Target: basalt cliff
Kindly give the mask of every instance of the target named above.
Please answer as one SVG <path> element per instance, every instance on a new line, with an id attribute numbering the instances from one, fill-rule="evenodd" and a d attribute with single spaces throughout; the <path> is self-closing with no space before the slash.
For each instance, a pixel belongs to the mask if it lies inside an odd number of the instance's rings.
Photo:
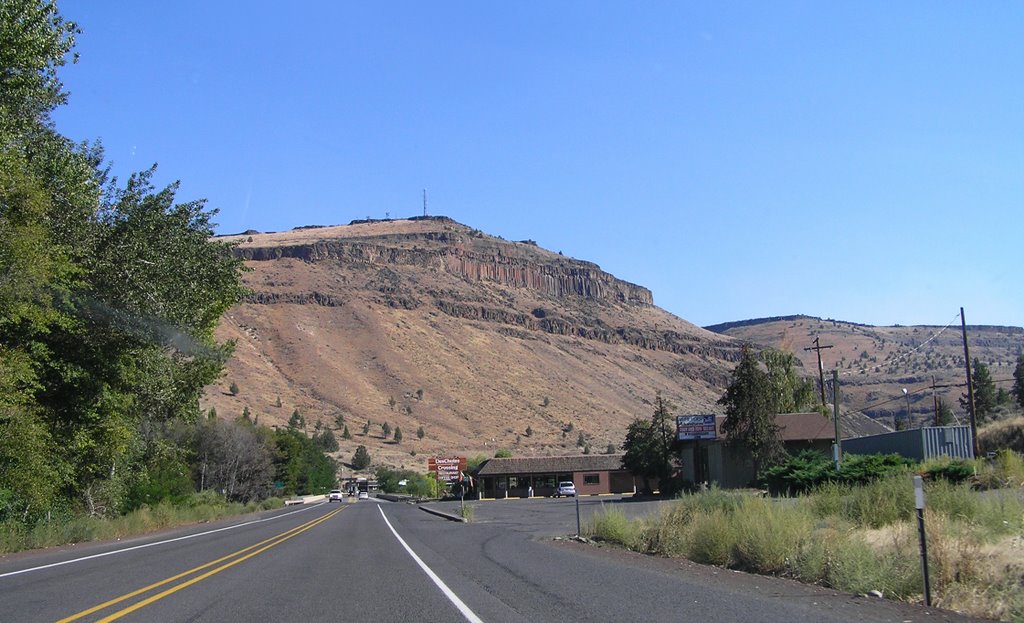
<path id="1" fill-rule="evenodd" d="M 342 445 L 338 458 L 348 459 L 357 445 L 366 445 L 375 461 L 422 469 L 426 456 L 438 454 L 489 454 L 505 447 L 518 455 L 599 452 L 621 444 L 627 426 L 634 417 L 648 417 L 659 392 L 682 413 L 712 412 L 739 355 L 738 341 L 703 330 L 655 306 L 650 290 L 616 278 L 596 265 L 548 251 L 529 241 L 513 242 L 490 236 L 442 216 L 410 219 L 354 222 L 345 226 L 301 228 L 281 233 L 252 232 L 219 238 L 233 243 L 250 270 L 243 277 L 251 294 L 225 315 L 218 336 L 237 343 L 221 384 L 208 388 L 202 405 L 228 416 L 247 410 L 261 423 L 284 425 L 297 409 L 311 434 L 318 426 L 333 428 Z M 402 430 L 402 442 L 394 441 L 394 429 Z M 340 438 L 346 426 L 352 439 Z M 382 434 L 385 422 L 392 435 Z"/>

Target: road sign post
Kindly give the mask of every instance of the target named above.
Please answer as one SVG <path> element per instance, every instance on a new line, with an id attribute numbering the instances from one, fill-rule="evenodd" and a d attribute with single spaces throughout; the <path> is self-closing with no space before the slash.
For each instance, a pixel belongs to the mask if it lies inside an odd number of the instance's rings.
<path id="1" fill-rule="evenodd" d="M 931 606 L 931 600 L 925 528 L 924 519 L 924 502 L 923 481 L 921 476 L 914 476 L 913 480 L 915 493 L 915 506 L 918 525 L 920 548 L 920 553 L 922 564 L 925 602 L 926 606 Z"/>

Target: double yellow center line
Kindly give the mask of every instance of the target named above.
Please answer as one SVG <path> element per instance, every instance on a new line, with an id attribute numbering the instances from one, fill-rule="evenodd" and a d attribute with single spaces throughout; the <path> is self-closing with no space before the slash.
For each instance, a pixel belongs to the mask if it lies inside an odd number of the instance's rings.
<path id="1" fill-rule="evenodd" d="M 116 620 L 178 591 L 201 581 L 265 551 L 328 520 L 346 508 L 343 507 L 270 538 L 232 553 L 220 558 L 110 600 L 60 620 L 56 623 L 66 623 L 77 620 L 107 608 L 177 581 L 207 569 L 206 572 L 191 578 L 100 619 L 95 623 L 105 623 Z"/>

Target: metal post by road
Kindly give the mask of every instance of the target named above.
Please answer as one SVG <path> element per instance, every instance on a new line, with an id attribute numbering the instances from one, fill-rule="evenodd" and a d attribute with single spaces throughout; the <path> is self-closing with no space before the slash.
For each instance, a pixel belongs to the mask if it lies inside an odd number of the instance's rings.
<path id="1" fill-rule="evenodd" d="M 577 531 L 576 535 L 577 537 L 581 536 L 580 509 L 579 506 L 579 493 L 577 492 L 574 496 L 576 509 Z"/>
<path id="2" fill-rule="evenodd" d="M 839 401 L 840 393 L 838 375 L 838 370 L 833 369 L 833 405 L 834 415 L 835 443 L 836 451 L 835 456 L 836 470 L 840 468 L 842 457 L 842 453 L 841 436 L 839 416 Z"/>
<path id="3" fill-rule="evenodd" d="M 924 501 L 923 482 L 921 476 L 914 476 L 915 504 L 919 535 L 921 560 L 922 562 L 925 602 L 926 606 L 931 606 L 931 599 L 929 575 L 924 517 Z"/>

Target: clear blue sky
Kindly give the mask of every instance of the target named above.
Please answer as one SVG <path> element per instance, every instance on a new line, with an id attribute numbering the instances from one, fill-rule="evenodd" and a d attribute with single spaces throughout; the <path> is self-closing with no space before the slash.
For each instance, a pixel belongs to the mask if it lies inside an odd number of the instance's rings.
<path id="1" fill-rule="evenodd" d="M 59 130 L 75 139 L 101 139 L 118 176 L 159 163 L 158 181 L 182 180 L 181 201 L 205 197 L 218 210 L 218 233 L 349 223 L 351 219 L 413 216 L 422 213 L 422 189 L 428 189 L 428 210 L 509 240 L 534 239 L 543 247 L 597 263 L 609 273 L 652 289 L 657 305 L 698 325 L 798 313 L 872 324 L 946 324 L 965 306 L 969 324 L 1024 325 L 1024 2 L 561 2 L 555 3 L 407 2 L 120 2 L 77 0 L 60 4 L 64 16 L 81 24 L 80 62 L 61 73 L 72 100 L 54 116 Z"/>

